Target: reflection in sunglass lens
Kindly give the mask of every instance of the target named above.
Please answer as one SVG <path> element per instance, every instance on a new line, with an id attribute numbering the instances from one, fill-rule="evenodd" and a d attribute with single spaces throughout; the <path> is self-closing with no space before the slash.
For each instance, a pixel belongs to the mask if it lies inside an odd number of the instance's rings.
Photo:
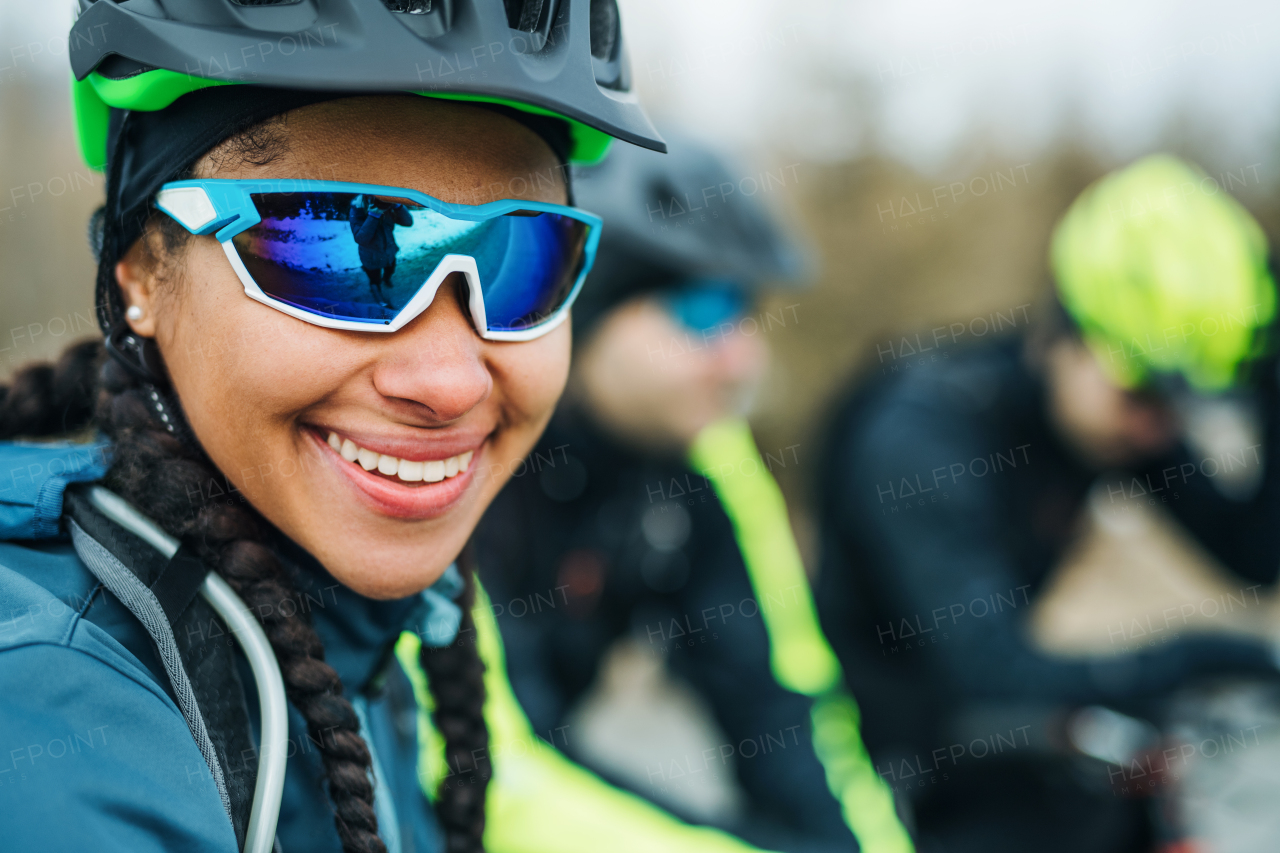
<path id="1" fill-rule="evenodd" d="M 560 214 L 530 211 L 478 221 L 453 218 L 402 198 L 344 193 L 264 193 L 251 196 L 262 221 L 233 238 L 233 246 L 251 278 L 268 296 L 316 315 L 385 325 L 424 284 L 448 254 L 474 257 L 478 268 L 489 330 L 517 331 L 537 326 L 558 311 L 569 297 L 583 267 L 589 225 Z"/>

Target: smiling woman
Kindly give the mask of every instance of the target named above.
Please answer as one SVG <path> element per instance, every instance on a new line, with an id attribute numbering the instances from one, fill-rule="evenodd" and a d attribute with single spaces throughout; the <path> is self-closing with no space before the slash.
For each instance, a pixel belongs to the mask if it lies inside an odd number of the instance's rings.
<path id="1" fill-rule="evenodd" d="M 569 331 L 563 325 L 519 347 L 487 342 L 479 336 L 467 309 L 469 283 L 457 272 L 446 277 L 422 313 L 392 335 L 327 329 L 243 296 L 245 288 L 215 236 L 190 236 L 161 213 L 161 225 L 133 245 L 114 270 L 126 305 L 141 308 L 141 319 L 128 324 L 138 337 L 155 340 L 187 422 L 210 459 L 274 525 L 314 556 L 339 580 L 359 593 L 379 598 L 401 597 L 431 584 L 456 556 L 501 481 L 464 477 L 416 485 L 376 475 L 344 461 L 327 444 L 329 432 L 381 456 L 430 463 L 471 452 L 481 460 L 521 458 L 541 431 L 562 388 L 568 367 Z M 258 181 L 315 173 L 323 167 L 342 181 L 405 187 L 450 201 L 454 189 L 506 183 L 510 176 L 555 167 L 554 152 L 536 133 L 507 116 L 469 104 L 435 102 L 410 95 L 338 99 L 295 110 L 257 127 L 252 159 L 234 150 L 244 139 L 227 141 L 198 160 L 191 173 L 198 179 Z M 563 203 L 563 184 L 527 201 Z M 297 476 L 256 476 L 289 465 Z M 427 155 L 406 163 L 400 152 L 416 149 Z M 341 520 L 344 536 L 332 536 L 335 520 Z M 358 162 L 340 152 L 360 149 Z"/>
<path id="2" fill-rule="evenodd" d="M 54 532 L 69 483 L 98 478 L 127 503 L 123 516 L 105 511 L 101 491 L 66 493 L 63 539 L 34 544 L 0 541 L 0 609 L 52 614 L 0 639 L 0 689 L 31 701 L 0 708 L 0 731 L 27 744 L 95 722 L 108 734 L 100 747 L 28 774 L 4 828 L 14 850 L 116 845 L 124 849 L 245 850 L 481 850 L 488 765 L 481 661 L 468 636 L 473 583 L 464 545 L 505 478 L 475 472 L 526 455 L 546 424 L 569 372 L 570 332 L 564 321 L 591 264 L 601 222 L 569 205 L 566 164 L 600 156 L 610 135 L 659 149 L 663 145 L 626 89 L 616 11 L 610 3 L 590 3 L 590 42 L 545 40 L 547 22 L 513 2 L 454 2 L 452 17 L 365 0 L 326 4 L 317 21 L 300 21 L 298 4 L 207 2 L 198 11 L 139 14 L 127 4 L 84 0 L 70 44 L 82 145 L 91 162 L 105 162 L 108 203 L 97 219 L 99 322 L 107 341 L 74 347 L 56 366 L 31 365 L 0 391 L 0 437 L 48 437 L 95 425 L 111 465 L 66 471 L 49 460 L 27 501 L 31 517 L 3 525 L 5 541 Z M 226 643 L 227 629 L 196 592 L 210 570 L 221 576 L 255 615 L 277 662 L 290 705 L 288 767 L 279 821 L 253 806 L 257 759 L 284 745 L 253 743 L 267 728 L 244 699 L 264 687 Z M 410 69 L 454 52 L 467 39 L 493 40 L 523 27 L 561 71 L 533 80 L 518 56 L 495 56 L 487 84 L 426 98 Z M 414 695 L 390 650 L 405 627 L 418 633 L 450 776 L 431 803 L 419 791 L 416 738 L 391 698 Z M 363 39 L 335 39 L 298 56 L 263 56 L 239 78 L 207 80 L 174 73 L 193 57 L 239 52 L 267 31 L 357 24 Z M 558 12 L 565 27 L 588 6 L 566 2 Z M 135 511 L 160 527 L 118 526 Z M 142 542 L 175 542 L 162 559 Z"/>

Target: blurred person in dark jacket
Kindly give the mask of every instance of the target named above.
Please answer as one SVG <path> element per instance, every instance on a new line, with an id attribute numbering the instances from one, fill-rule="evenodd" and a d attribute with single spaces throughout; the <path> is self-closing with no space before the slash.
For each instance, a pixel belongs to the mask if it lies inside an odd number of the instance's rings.
<path id="1" fill-rule="evenodd" d="M 373 295 L 386 308 L 391 309 L 395 307 L 383 293 L 383 288 L 391 289 L 391 278 L 395 269 L 399 248 L 394 236 L 394 228 L 398 225 L 407 227 L 414 223 L 405 204 L 368 195 L 362 195 L 353 199 L 348 217 L 354 239 L 357 245 L 361 265 L 368 278 Z"/>
<path id="2" fill-rule="evenodd" d="M 864 737 L 882 778 L 912 802 L 921 851 L 1143 850 L 1152 843 L 1144 802 L 1120 797 L 1130 761 L 1153 743 L 1145 718 L 1158 719 L 1161 696 L 1192 679 L 1218 675 L 1273 675 L 1273 650 L 1258 641 L 1186 632 L 1182 610 L 1155 618 L 1142 649 L 1084 659 L 1050 656 L 1029 638 L 1028 613 L 1078 533 L 1091 496 L 1095 512 L 1121 514 L 1155 504 L 1171 513 L 1209 553 L 1240 578 L 1239 598 L 1275 580 L 1280 561 L 1280 433 L 1274 360 L 1266 347 L 1277 304 L 1264 235 L 1250 215 L 1202 172 L 1169 156 L 1153 156 L 1098 181 L 1073 203 L 1054 233 L 1051 258 L 1060 310 L 1034 333 L 965 349 L 858 387 L 834 418 L 821 497 L 825 541 L 817 596 L 823 624 L 863 709 Z"/>
<path id="3" fill-rule="evenodd" d="M 558 730 L 595 682 L 610 650 L 620 639 L 633 638 L 703 699 L 724 734 L 724 744 L 650 769 L 650 784 L 632 786 L 642 797 L 714 775 L 734 778 L 747 798 L 743 811 L 721 826 L 756 845 L 788 853 L 858 850 L 857 843 L 814 747 L 808 685 L 838 676 L 838 666 L 821 636 L 798 552 L 767 580 L 750 572 L 741 546 L 743 521 L 718 496 L 755 490 L 766 497 L 748 499 L 758 509 L 774 501 L 753 532 L 774 530 L 765 546 L 795 547 L 778 491 L 742 420 L 769 358 L 752 304 L 764 282 L 793 279 L 800 268 L 796 255 L 756 199 L 737 191 L 738 177 L 714 154 L 678 139 L 664 158 L 617 150 L 602 165 L 574 177 L 577 202 L 606 222 L 592 280 L 574 309 L 576 348 L 568 392 L 538 447 L 497 499 L 476 536 L 478 562 L 506 644 L 512 688 L 538 731 Z M 854 810 L 874 828 L 859 834 L 863 850 L 910 852 L 910 844 L 866 762 L 872 792 Z M 786 586 L 794 605 L 770 611 L 758 585 Z M 716 466 L 726 452 L 755 476 Z M 789 649 L 782 682 L 776 674 L 781 647 Z M 774 313 L 774 324 L 795 323 L 793 314 Z M 829 657 L 830 673 L 816 672 Z M 699 466 L 718 470 L 704 478 Z"/>

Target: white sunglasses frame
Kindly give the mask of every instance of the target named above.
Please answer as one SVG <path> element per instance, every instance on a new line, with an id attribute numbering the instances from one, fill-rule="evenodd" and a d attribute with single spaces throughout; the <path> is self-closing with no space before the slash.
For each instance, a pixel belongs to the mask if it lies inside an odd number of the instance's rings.
<path id="1" fill-rule="evenodd" d="M 592 266 L 599 239 L 601 219 L 585 211 L 561 205 L 507 199 L 476 206 L 449 204 L 415 190 L 375 185 L 286 179 L 269 181 L 199 180 L 166 183 L 156 195 L 155 206 L 195 235 L 214 234 L 249 298 L 310 324 L 337 330 L 392 334 L 408 325 L 429 307 L 443 283 L 451 273 L 461 273 L 468 283 L 468 307 L 474 329 L 484 340 L 522 342 L 537 339 L 554 330 L 566 320 Z M 320 315 L 271 297 L 252 279 L 231 239 L 262 221 L 249 197 L 251 193 L 285 192 L 294 193 L 307 191 L 355 193 L 409 198 L 428 208 L 459 219 L 482 221 L 515 212 L 531 210 L 571 216 L 589 227 L 582 268 L 572 290 L 562 306 L 538 324 L 522 330 L 489 330 L 483 298 L 483 287 L 474 257 L 460 254 L 446 254 L 427 279 L 390 321 L 347 320 Z"/>

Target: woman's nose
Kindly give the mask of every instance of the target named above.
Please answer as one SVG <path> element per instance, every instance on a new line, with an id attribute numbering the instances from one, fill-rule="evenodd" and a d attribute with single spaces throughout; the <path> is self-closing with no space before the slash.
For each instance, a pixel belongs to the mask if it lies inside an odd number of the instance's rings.
<path id="1" fill-rule="evenodd" d="M 492 389 L 492 377 L 485 363 L 484 342 L 475 331 L 463 297 L 467 290 L 460 274 L 453 274 L 441 285 L 430 306 L 407 326 L 389 335 L 374 372 L 374 386 L 382 395 L 415 403 L 430 413 L 432 420 L 450 422 L 458 419 L 487 399 Z"/>

